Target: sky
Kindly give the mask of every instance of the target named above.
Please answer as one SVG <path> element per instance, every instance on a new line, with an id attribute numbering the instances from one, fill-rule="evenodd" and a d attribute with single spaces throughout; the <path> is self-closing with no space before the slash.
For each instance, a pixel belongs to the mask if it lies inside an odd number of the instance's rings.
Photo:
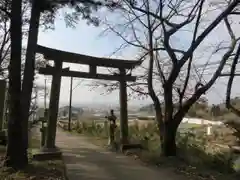
<path id="1" fill-rule="evenodd" d="M 49 47 L 61 50 L 94 56 L 108 57 L 118 48 L 122 41 L 116 36 L 112 34 L 108 34 L 106 37 L 101 35 L 105 28 L 100 25 L 99 27 L 95 27 L 91 25 L 87 25 L 85 20 L 81 20 L 78 24 L 74 29 L 66 27 L 65 23 L 61 18 L 57 18 L 55 22 L 55 29 L 46 31 L 40 30 L 38 38 L 38 44 Z M 84 84 L 90 84 L 93 80 L 85 80 L 78 78 L 74 78 L 73 87 L 76 87 L 73 92 L 73 104 L 107 104 L 110 106 L 117 105 L 119 101 L 119 93 L 117 90 L 109 95 L 101 95 L 104 90 L 102 89 L 98 89 L 90 92 L 90 87 Z M 218 103 L 224 100 L 225 92 L 226 80 L 219 80 L 214 86 L 207 94 L 210 103 Z M 68 103 L 69 99 L 70 78 L 63 77 L 61 85 L 60 106 Z M 129 49 L 120 54 L 114 56 L 118 58 L 134 59 L 136 52 Z M 129 105 L 137 105 L 139 106 L 151 103 L 151 99 L 146 99 L 144 100 L 129 100 Z M 80 70 L 86 71 L 87 67 L 86 66 L 82 66 L 70 64 L 64 64 L 64 67 L 69 67 L 73 70 Z M 51 78 L 38 75 L 37 82 L 39 84 L 44 84 L 44 79 L 47 78 L 47 85 L 50 86 L 51 84 Z M 238 95 L 237 88 L 234 88 L 233 93 L 234 95 Z M 39 103 L 42 104 L 43 102 L 43 98 L 39 96 Z M 81 85 L 78 84 L 81 82 Z"/>
<path id="2" fill-rule="evenodd" d="M 64 20 L 57 19 L 55 23 L 55 30 L 46 30 L 48 31 L 40 30 L 38 38 L 38 44 L 49 47 L 61 50 L 94 56 L 104 57 L 108 57 L 118 48 L 120 43 L 121 43 L 117 37 L 110 35 L 107 37 L 102 37 L 103 27 L 95 27 L 92 25 L 87 25 L 85 20 L 80 21 L 77 26 L 73 29 L 66 26 Z M 102 104 L 106 103 L 110 106 L 117 105 L 119 101 L 118 90 L 108 95 L 100 95 L 105 91 L 102 89 L 91 91 L 91 87 L 83 85 L 86 84 L 91 84 L 92 80 L 88 79 L 84 80 L 80 78 L 73 78 L 73 88 L 76 87 L 73 92 L 73 104 L 84 104 L 88 103 L 92 104 L 97 103 Z M 70 78 L 63 76 L 61 86 L 60 105 L 68 104 L 69 98 Z M 69 67 L 73 70 L 80 70 L 85 71 L 89 68 L 87 66 L 65 63 L 63 67 Z M 44 84 L 44 79 L 47 78 L 47 83 L 49 87 L 51 84 L 51 78 L 48 76 L 38 75 L 37 82 L 39 84 Z M 122 54 L 117 55 L 111 57 L 132 59 L 132 56 L 134 56 L 133 52 L 124 51 L 124 55 Z M 130 104 L 148 104 L 152 102 L 149 100 L 145 100 L 144 102 L 140 102 L 135 100 L 131 100 Z M 40 97 L 39 101 L 41 105 L 44 98 Z M 81 85 L 78 84 L 82 81 Z"/>

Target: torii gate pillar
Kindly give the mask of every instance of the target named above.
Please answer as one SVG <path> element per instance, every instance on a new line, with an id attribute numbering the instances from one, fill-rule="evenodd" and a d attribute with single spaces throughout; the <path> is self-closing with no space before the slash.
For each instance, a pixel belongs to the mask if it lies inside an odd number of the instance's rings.
<path id="1" fill-rule="evenodd" d="M 127 87 L 126 81 L 124 77 L 126 76 L 126 72 L 125 69 L 120 69 L 120 74 L 122 78 L 119 82 L 120 82 L 119 96 L 120 104 L 120 138 L 121 144 L 128 144 L 128 113 L 127 96 Z"/>
<path id="2" fill-rule="evenodd" d="M 55 61 L 55 71 L 52 78 L 51 90 L 49 108 L 49 113 L 47 125 L 47 135 L 46 139 L 45 148 L 50 149 L 55 149 L 56 130 L 57 124 L 58 114 L 59 100 L 61 84 L 61 77 L 62 65 L 62 61 Z"/>

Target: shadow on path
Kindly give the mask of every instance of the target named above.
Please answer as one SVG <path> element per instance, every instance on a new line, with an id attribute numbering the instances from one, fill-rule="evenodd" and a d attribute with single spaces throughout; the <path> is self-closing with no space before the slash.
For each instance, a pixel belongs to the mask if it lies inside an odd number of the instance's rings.
<path id="1" fill-rule="evenodd" d="M 162 180 L 181 180 L 186 179 L 181 176 L 176 174 L 168 169 L 158 169 L 147 167 L 142 165 L 130 158 L 126 156 L 107 151 L 100 147 L 94 145 L 87 141 L 85 137 L 69 134 L 59 129 L 57 133 L 56 145 L 63 150 L 63 157 L 66 165 L 67 173 L 69 180 L 124 180 Z"/>

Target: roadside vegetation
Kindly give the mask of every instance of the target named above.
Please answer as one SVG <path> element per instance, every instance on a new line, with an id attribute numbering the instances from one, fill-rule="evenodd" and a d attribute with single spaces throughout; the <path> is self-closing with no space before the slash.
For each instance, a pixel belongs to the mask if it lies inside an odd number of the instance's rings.
<path id="1" fill-rule="evenodd" d="M 196 179 L 235 179 L 239 178 L 239 173 L 236 171 L 240 169 L 240 164 L 236 164 L 234 163 L 238 156 L 233 151 L 230 147 L 237 143 L 236 138 L 231 134 L 231 130 L 225 127 L 214 127 L 210 136 L 206 135 L 206 126 L 198 126 L 184 123 L 178 132 L 177 137 L 178 153 L 177 157 L 160 157 L 160 141 L 156 124 L 152 123 L 141 125 L 137 121 L 129 126 L 130 142 L 135 143 L 140 143 L 144 150 L 131 150 L 124 152 L 127 154 L 148 164 L 159 166 L 162 168 L 167 167 L 172 167 L 179 173 L 183 173 L 186 175 Z M 79 121 L 72 126 L 72 132 L 89 137 L 89 140 L 95 144 L 101 146 L 106 147 L 108 139 L 108 127 L 106 127 L 101 123 L 97 123 L 98 121 L 79 122 Z M 118 127 L 116 133 L 116 141 L 118 144 L 120 133 Z M 64 123 L 62 127 L 67 131 L 67 123 Z"/>

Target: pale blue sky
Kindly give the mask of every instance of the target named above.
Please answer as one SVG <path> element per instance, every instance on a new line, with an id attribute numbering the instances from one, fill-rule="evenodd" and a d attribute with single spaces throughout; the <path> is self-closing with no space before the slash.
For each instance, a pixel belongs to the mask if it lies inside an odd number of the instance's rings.
<path id="1" fill-rule="evenodd" d="M 121 43 L 119 39 L 113 35 L 108 35 L 108 37 L 101 37 L 100 35 L 103 30 L 103 27 L 95 27 L 91 25 L 87 25 L 85 21 L 80 21 L 75 29 L 67 28 L 63 20 L 57 19 L 55 26 L 55 30 L 41 31 L 38 38 L 38 43 L 45 46 L 67 51 L 83 54 L 95 56 L 104 56 L 108 57 L 110 55 L 118 48 L 120 43 Z M 118 103 L 118 90 L 110 95 L 100 95 L 103 91 L 100 90 L 96 91 L 90 91 L 90 88 L 83 85 L 75 89 L 73 95 L 73 104 L 86 103 L 108 103 L 110 106 Z M 69 100 L 69 94 L 70 78 L 62 78 L 61 91 L 60 100 L 60 104 L 66 104 Z M 132 59 L 133 54 L 130 52 L 124 51 L 124 54 L 120 54 L 114 57 L 121 58 L 125 58 Z M 84 70 L 88 67 L 76 65 L 71 64 L 71 69 L 80 69 Z M 44 82 L 44 77 L 40 75 L 36 82 L 43 84 Z M 73 87 L 77 85 L 81 79 L 74 78 Z M 140 103 L 137 101 L 132 101 L 129 103 Z M 85 79 L 86 83 L 90 83 L 91 80 L 86 80 Z M 145 104 L 151 101 L 144 102 L 139 102 Z M 48 82 L 49 86 L 51 82 L 49 78 Z M 69 64 L 65 64 L 64 66 L 69 66 Z M 39 101 L 42 102 L 42 100 Z"/>
<path id="2" fill-rule="evenodd" d="M 98 27 L 91 26 L 87 25 L 85 21 L 80 21 L 75 29 L 67 28 L 63 20 L 57 19 L 55 25 L 55 30 L 41 31 L 38 38 L 38 43 L 45 46 L 67 51 L 95 56 L 109 56 L 112 52 L 118 48 L 121 42 L 117 37 L 112 34 L 107 36 L 101 37 L 98 35 L 104 30 L 102 26 Z M 110 105 L 114 105 L 118 103 L 118 90 L 110 95 L 106 96 L 102 96 L 99 94 L 103 91 L 89 91 L 89 87 L 84 86 L 80 86 L 74 90 L 73 97 L 73 104 L 90 103 L 106 103 Z M 225 92 L 225 85 L 221 83 L 217 83 L 208 94 L 209 101 L 212 103 L 218 102 L 223 100 Z M 61 93 L 60 100 L 60 104 L 66 104 L 69 100 L 69 94 L 70 78 L 62 78 Z M 134 59 L 135 54 L 133 51 L 129 50 L 117 56 L 119 58 Z M 131 100 L 130 103 L 139 105 L 151 103 L 151 100 L 138 101 L 140 100 Z M 86 69 L 86 67 L 80 67 L 76 65 L 70 65 L 72 69 Z M 44 77 L 40 76 L 37 83 L 44 84 Z M 80 79 L 75 79 L 73 85 L 74 88 L 78 83 Z M 50 85 L 51 80 L 48 80 L 48 85 Z M 86 80 L 86 83 L 88 83 L 92 80 Z M 216 38 L 216 36 L 212 38 Z M 42 102 L 42 100 L 39 101 Z"/>

